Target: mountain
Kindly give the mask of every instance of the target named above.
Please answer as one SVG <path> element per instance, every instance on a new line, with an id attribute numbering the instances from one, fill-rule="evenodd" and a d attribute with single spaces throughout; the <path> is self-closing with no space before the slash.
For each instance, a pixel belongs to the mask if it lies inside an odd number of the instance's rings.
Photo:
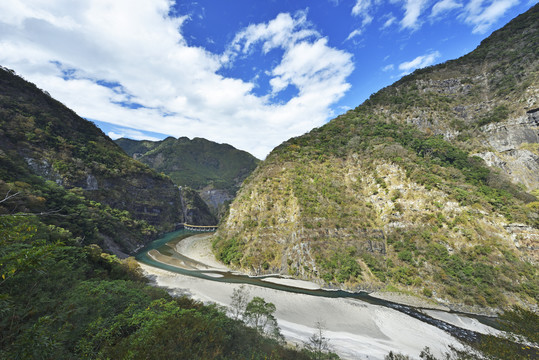
<path id="1" fill-rule="evenodd" d="M 41 90 L 17 76 L 10 70 L 0 67 L 0 359 L 159 359 L 163 358 L 176 359 L 310 359 L 309 353 L 291 349 L 236 320 L 227 317 L 226 311 L 213 305 L 208 306 L 184 296 L 174 297 L 163 289 L 148 285 L 137 262 L 131 257 L 121 260 L 116 256 L 103 252 L 102 247 L 123 257 L 163 232 L 173 230 L 178 222 L 186 221 L 197 224 L 208 216 L 215 221 L 196 192 L 189 190 L 180 192 L 171 180 L 130 157 L 90 122 L 83 119 Z"/>
<path id="2" fill-rule="evenodd" d="M 226 216 L 222 220 L 214 241 L 215 254 L 224 262 L 256 274 L 278 272 L 340 288 L 404 292 L 458 307 L 501 307 L 516 303 L 535 306 L 539 297 L 537 270 L 539 231 L 539 134 L 539 33 L 539 9 L 537 5 L 488 37 L 471 53 L 456 60 L 416 71 L 373 95 L 361 105 L 305 135 L 288 140 L 275 149 L 244 183 Z"/>
<path id="3" fill-rule="evenodd" d="M 123 138 L 115 141 L 129 155 L 156 170 L 170 176 L 174 183 L 180 186 L 195 189 L 210 207 L 214 214 L 222 214 L 225 203 L 232 200 L 244 179 L 256 168 L 259 160 L 247 152 L 239 150 L 227 144 L 220 144 L 200 138 L 195 138 L 191 140 L 186 137 L 175 138 L 169 137 L 161 141 L 139 141 Z"/>
<path id="4" fill-rule="evenodd" d="M 3 68 L 0 71 L 0 190 L 2 195 L 18 195 L 0 203 L 0 212 L 4 214 L 21 212 L 32 213 L 46 213 L 48 224 L 65 227 L 88 243 L 97 243 L 121 256 L 131 253 L 158 234 L 173 230 L 177 223 L 186 221 L 201 225 L 210 225 L 216 221 L 207 209 L 197 210 L 184 205 L 197 203 L 198 194 L 188 194 L 186 199 L 182 199 L 179 190 L 168 177 L 129 157 L 110 139 L 92 123 L 79 117 L 72 111 L 32 84 L 15 75 L 13 71 Z"/>

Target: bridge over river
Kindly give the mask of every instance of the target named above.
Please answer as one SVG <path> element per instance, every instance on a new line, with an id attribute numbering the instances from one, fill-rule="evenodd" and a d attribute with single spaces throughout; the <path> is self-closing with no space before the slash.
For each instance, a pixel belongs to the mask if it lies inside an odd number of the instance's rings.
<path id="1" fill-rule="evenodd" d="M 218 226 L 216 225 L 207 226 L 195 225 L 184 223 L 180 223 L 176 224 L 176 230 L 182 229 L 191 230 L 189 231 L 209 232 L 213 232 L 217 230 Z"/>

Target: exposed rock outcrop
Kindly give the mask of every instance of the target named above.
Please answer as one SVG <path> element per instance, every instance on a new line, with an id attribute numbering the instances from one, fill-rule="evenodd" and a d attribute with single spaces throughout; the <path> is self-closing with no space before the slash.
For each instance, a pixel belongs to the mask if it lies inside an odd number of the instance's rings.
<path id="1" fill-rule="evenodd" d="M 219 218 L 225 213 L 227 204 L 235 197 L 237 191 L 244 180 L 254 169 L 259 162 L 255 157 L 244 151 L 239 150 L 227 144 L 220 144 L 201 138 L 190 139 L 186 137 L 175 138 L 169 137 L 161 141 L 139 141 L 123 138 L 115 141 L 128 155 L 148 165 L 159 172 L 169 175 L 178 186 L 187 187 L 195 189 L 205 202 L 212 215 Z M 202 209 L 197 212 L 201 213 Z"/>
<path id="2" fill-rule="evenodd" d="M 532 190 L 539 189 L 539 112 L 533 111 L 524 116 L 506 121 L 502 123 L 490 124 L 485 126 L 481 129 L 485 137 L 484 145 L 493 150 L 477 153 L 476 155 L 482 158 L 488 165 L 499 169 L 510 177 L 512 181 L 518 184 L 523 184 L 527 189 Z"/>

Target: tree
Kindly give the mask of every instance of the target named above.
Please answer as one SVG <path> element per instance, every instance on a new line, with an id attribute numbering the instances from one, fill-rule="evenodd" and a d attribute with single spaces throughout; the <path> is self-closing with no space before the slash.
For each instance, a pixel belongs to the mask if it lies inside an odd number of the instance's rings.
<path id="1" fill-rule="evenodd" d="M 412 360 L 409 356 L 398 353 L 393 353 L 393 351 L 390 351 L 389 354 L 386 355 L 384 359 L 387 360 Z"/>
<path id="2" fill-rule="evenodd" d="M 276 309 L 275 304 L 266 302 L 262 297 L 255 297 L 246 305 L 245 316 L 246 323 L 257 329 L 260 334 L 265 333 L 277 339 L 283 339 L 274 314 Z"/>
<path id="3" fill-rule="evenodd" d="M 244 317 L 247 305 L 249 301 L 249 292 L 244 285 L 242 285 L 238 288 L 233 290 L 233 293 L 231 297 L 232 300 L 230 305 L 233 318 L 237 320 Z"/>
<path id="4" fill-rule="evenodd" d="M 315 324 L 316 331 L 309 337 L 308 342 L 305 343 L 305 347 L 310 351 L 312 351 L 315 355 L 315 359 L 319 360 L 323 359 L 323 355 L 330 350 L 329 339 L 325 335 L 325 326 L 323 322 L 317 321 Z"/>
<path id="5" fill-rule="evenodd" d="M 436 358 L 431 352 L 429 347 L 426 347 L 421 351 L 420 355 L 420 359 L 425 360 L 436 360 Z"/>

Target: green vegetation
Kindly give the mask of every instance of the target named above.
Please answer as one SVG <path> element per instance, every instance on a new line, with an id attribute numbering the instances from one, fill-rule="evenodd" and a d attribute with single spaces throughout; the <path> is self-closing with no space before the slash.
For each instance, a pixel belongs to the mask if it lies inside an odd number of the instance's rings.
<path id="1" fill-rule="evenodd" d="M 242 244 L 238 242 L 237 238 L 231 238 L 224 243 L 220 245 L 220 250 L 216 255 L 218 260 L 222 261 L 224 264 L 239 265 L 242 255 Z M 219 237 L 215 237 L 213 241 L 213 247 L 215 248 L 220 241 Z"/>
<path id="2" fill-rule="evenodd" d="M 196 203 L 194 212 L 197 224 L 217 224 L 216 217 L 220 217 L 225 213 L 230 200 L 234 198 L 239 187 L 243 181 L 256 167 L 260 161 L 245 151 L 238 150 L 228 144 L 219 144 L 200 138 L 189 139 L 185 137 L 177 138 L 169 137 L 161 141 L 139 141 L 123 138 L 114 141 L 128 154 L 159 172 L 168 175 L 176 184 L 184 189 L 195 189 L 207 203 L 207 206 L 193 190 L 189 192 Z M 210 214 L 214 215 L 210 220 Z"/>
<path id="3" fill-rule="evenodd" d="M 68 229 L 70 234 L 81 244 L 86 245 L 92 244 L 105 245 L 105 239 L 110 239 L 126 252 L 132 250 L 133 246 L 142 245 L 157 234 L 155 227 L 142 220 L 134 219 L 128 211 L 115 209 L 107 205 L 87 199 L 83 190 L 78 188 L 68 190 L 51 181 L 46 181 L 41 178 L 31 176 L 23 180 L 11 183 L 0 180 L 0 194 L 5 194 L 9 196 L 0 203 L 0 216 L 7 216 L 14 213 L 20 218 L 34 214 L 42 216 L 40 222 L 50 227 L 60 229 Z"/>
<path id="4" fill-rule="evenodd" d="M 506 120 L 509 114 L 509 112 L 508 108 L 504 105 L 500 105 L 492 110 L 479 120 L 478 125 L 478 126 L 482 126 L 487 124 L 500 122 Z"/>
<path id="5" fill-rule="evenodd" d="M 67 229 L 42 223 L 42 216 L 0 216 L 0 332 L 0 358 L 7 359 L 29 358 L 56 359 L 150 359 L 173 358 L 208 359 L 300 359 L 309 357 L 283 347 L 275 340 L 261 336 L 256 330 L 245 327 L 240 321 L 229 318 L 217 306 L 206 306 L 184 297 L 172 298 L 163 290 L 145 285 L 137 263 L 131 258 L 120 261 L 114 256 L 102 252 L 97 245 L 84 246 Z"/>
<path id="6" fill-rule="evenodd" d="M 254 297 L 246 306 L 244 316 L 246 323 L 249 324 L 262 334 L 269 334 L 274 338 L 282 341 L 283 338 L 274 315 L 276 308 L 274 304 L 266 302 L 262 297 Z"/>
<path id="7" fill-rule="evenodd" d="M 485 148 L 481 126 L 524 115 L 528 87 L 538 82 L 537 14 L 538 5 L 486 40 L 474 52 L 458 60 L 417 71 L 372 96 L 367 102 L 308 134 L 283 143 L 251 175 L 239 193 L 213 244 L 219 259 L 228 264 L 259 272 L 278 270 L 348 288 L 399 290 L 429 299 L 442 298 L 460 305 L 501 308 L 517 303 L 529 308 L 536 306 L 539 293 L 535 253 L 530 250 L 539 227 L 537 190 L 529 194 L 471 155 Z M 185 218 L 178 189 L 168 177 L 132 159 L 93 125 L 8 70 L 0 70 L 0 358 L 109 359 L 117 358 L 264 359 L 321 357 L 320 348 L 299 353 L 281 346 L 275 329 L 268 331 L 266 325 L 272 322 L 275 307 L 258 297 L 247 303 L 238 297 L 238 308 L 245 306 L 245 320 L 255 328 L 246 327 L 237 315 L 231 320 L 218 306 L 206 306 L 186 298 L 173 298 L 163 291 L 146 285 L 135 260 L 103 253 L 100 246 L 128 253 Z M 129 144 L 128 151 L 140 153 L 157 169 L 160 165 L 179 184 L 199 188 L 209 186 L 233 191 L 257 163 L 252 157 L 227 151 L 201 139 L 167 139 L 157 144 Z M 537 313 L 517 308 L 502 315 L 502 323 L 516 338 L 487 337 L 476 347 L 488 358 L 537 358 L 537 353 L 525 341 L 538 343 Z M 188 210 L 198 208 L 195 195 L 183 203 Z M 177 150 L 191 147 L 195 151 L 179 159 Z M 427 348 L 420 357 L 434 359 Z M 536 152 L 535 143 L 521 146 Z M 474 355 L 458 352 L 448 356 L 470 356 Z M 322 344 L 320 332 L 313 345 Z"/>
<path id="8" fill-rule="evenodd" d="M 143 231 L 148 235 L 171 230 L 183 218 L 177 189 L 170 180 L 129 157 L 92 123 L 79 117 L 73 112 L 30 83 L 4 69 L 0 70 L 0 178 L 14 191 L 21 191 L 21 198 L 29 201 L 20 205 L 15 211 L 35 212 L 43 209 L 52 210 L 65 215 L 67 208 L 75 211 L 70 213 L 71 221 L 88 222 L 83 234 L 91 237 L 93 227 L 86 218 L 84 207 L 89 206 L 107 212 L 109 217 L 121 217 L 144 222 L 156 229 Z M 131 229 L 119 231 L 112 244 L 125 252 L 131 251 L 141 243 L 140 233 Z M 80 203 L 80 211 L 74 209 L 76 203 Z M 113 243 L 123 237 L 123 243 Z M 59 193 L 68 190 L 69 196 Z M 111 229 L 106 235 L 115 235 Z M 45 185 L 44 179 L 53 182 Z M 7 214 L 15 209 L 5 209 Z M 53 187 L 52 183 L 60 186 Z"/>
<path id="9" fill-rule="evenodd" d="M 221 224 L 214 246 L 215 252 L 223 261 L 252 272 L 276 271 L 356 290 L 395 289 L 434 301 L 441 298 L 474 311 L 482 307 L 503 308 L 515 303 L 535 307 L 538 298 L 536 254 L 533 250 L 535 238 L 539 233 L 539 220 L 537 192 L 528 193 L 525 186 L 513 184 L 504 169 L 495 170 L 486 166 L 482 159 L 473 155 L 491 151 L 487 134 L 480 126 L 528 116 L 525 110 L 530 107 L 530 87 L 539 80 L 537 42 L 539 31 L 536 20 L 539 6 L 535 7 L 495 33 L 472 53 L 460 59 L 417 71 L 373 95 L 365 103 L 307 134 L 288 140 L 275 149 L 244 183 L 226 218 Z M 525 143 L 519 147 L 535 153 L 535 143 Z"/>
<path id="10" fill-rule="evenodd" d="M 497 337 L 492 335 L 488 336 L 480 343 L 473 346 L 484 354 L 489 359 L 537 359 L 539 356 L 539 326 L 539 316 L 536 312 L 517 307 L 513 307 L 502 314 L 499 319 L 502 330 L 506 332 L 504 336 Z"/>
<path id="11" fill-rule="evenodd" d="M 186 217 L 204 216 L 201 201 L 195 191 L 183 188 L 181 202 L 178 189 L 168 178 L 131 159 L 93 125 L 9 71 L 0 69 L 0 271 L 0 359 L 148 359 L 159 358 L 218 359 L 308 359 L 308 355 L 283 347 L 278 340 L 264 336 L 240 322 L 227 317 L 224 310 L 216 306 L 206 306 L 186 298 L 173 298 L 163 290 L 147 286 L 137 262 L 132 258 L 122 260 L 101 250 L 106 247 L 120 253 L 130 253 Z"/>
<path id="12" fill-rule="evenodd" d="M 459 301 L 465 304 L 496 307 L 514 301 L 503 294 L 511 294 L 530 301 L 538 298 L 537 269 L 497 236 L 491 235 L 492 229 L 477 222 L 482 217 L 492 213 L 503 215 L 507 222 L 527 223 L 534 227 L 538 226 L 537 212 L 533 210 L 534 196 L 525 193 L 486 167 L 480 159 L 469 156 L 467 152 L 437 136 L 428 136 L 410 125 L 387 123 L 380 118 L 367 115 L 360 111 L 343 115 L 322 128 L 285 143 L 271 154 L 267 161 L 267 172 L 258 171 L 244 190 L 256 192 L 259 199 L 270 198 L 273 203 L 265 208 L 260 202 L 244 209 L 249 215 L 242 218 L 242 227 L 231 230 L 228 238 L 221 229 L 214 243 L 217 256 L 225 263 L 246 268 L 268 264 L 275 268 L 283 261 L 274 255 L 286 250 L 274 250 L 270 252 L 255 251 L 249 242 L 238 239 L 273 236 L 282 212 L 273 210 L 282 199 L 294 198 L 301 210 L 295 220 L 304 227 L 303 236 L 309 243 L 317 269 L 289 264 L 288 274 L 319 278 L 328 283 L 336 283 L 355 288 L 380 288 L 390 283 L 402 289 L 411 289 L 418 294 L 430 298 L 434 295 Z M 364 228 L 374 231 L 381 226 L 380 210 L 410 224 L 404 229 L 387 232 L 382 239 L 369 239 L 369 234 L 361 235 Z M 381 174 L 382 164 L 391 164 L 402 172 L 403 177 L 390 180 L 387 173 Z M 444 193 L 444 203 L 451 201 L 466 211 L 448 212 L 438 196 L 428 192 Z M 406 204 L 422 198 L 433 204 L 417 212 Z M 424 188 L 424 193 L 411 193 L 400 189 L 402 183 L 418 184 Z M 370 200 L 381 196 L 394 205 L 384 211 L 385 202 L 374 207 Z M 277 177 L 267 175 L 281 164 L 289 167 Z M 368 247 L 374 242 L 386 250 L 379 254 Z M 240 194 L 240 208 L 251 202 Z M 346 236 L 324 236 L 327 229 Z M 253 246 L 270 248 L 267 241 L 260 245 L 254 240 Z M 355 182 L 348 178 L 354 172 Z"/>
<path id="13" fill-rule="evenodd" d="M 492 121 L 499 121 L 507 116 L 506 110 L 514 110 L 519 104 L 521 95 L 528 86 L 537 81 L 537 59 L 539 55 L 537 48 L 537 18 L 539 11 L 538 6 L 533 6 L 530 10 L 514 19 L 502 28 L 494 32 L 473 51 L 463 57 L 434 66 L 419 69 L 373 95 L 363 104 L 369 107 L 382 106 L 389 106 L 399 112 L 414 108 L 433 109 L 433 118 L 441 118 L 449 122 L 463 120 L 465 125 L 475 127 L 477 120 L 484 121 L 488 116 L 460 119 L 455 115 L 454 106 L 470 105 L 474 107 L 482 96 L 502 103 L 495 106 L 493 112 L 506 115 L 492 118 Z M 431 81 L 435 82 L 454 81 L 446 83 L 448 88 L 456 84 L 465 85 L 461 91 L 440 91 L 440 88 L 430 88 L 425 84 Z"/>
<path id="14" fill-rule="evenodd" d="M 238 150 L 228 144 L 219 144 L 200 138 L 189 139 L 185 137 L 177 139 L 170 137 L 161 141 L 139 141 L 122 138 L 115 141 L 129 156 L 136 155 L 138 160 L 148 165 L 157 171 L 169 175 L 176 185 L 187 186 L 197 190 L 210 186 L 215 189 L 222 189 L 234 195 L 244 179 L 252 172 L 259 162 L 256 158 L 244 151 Z"/>
<path id="15" fill-rule="evenodd" d="M 317 259 L 322 271 L 322 278 L 328 283 L 335 281 L 339 283 L 344 283 L 350 281 L 361 281 L 361 269 L 355 258 L 355 249 L 350 249 L 343 253 L 334 253 L 331 258 L 327 259 L 321 258 Z"/>

